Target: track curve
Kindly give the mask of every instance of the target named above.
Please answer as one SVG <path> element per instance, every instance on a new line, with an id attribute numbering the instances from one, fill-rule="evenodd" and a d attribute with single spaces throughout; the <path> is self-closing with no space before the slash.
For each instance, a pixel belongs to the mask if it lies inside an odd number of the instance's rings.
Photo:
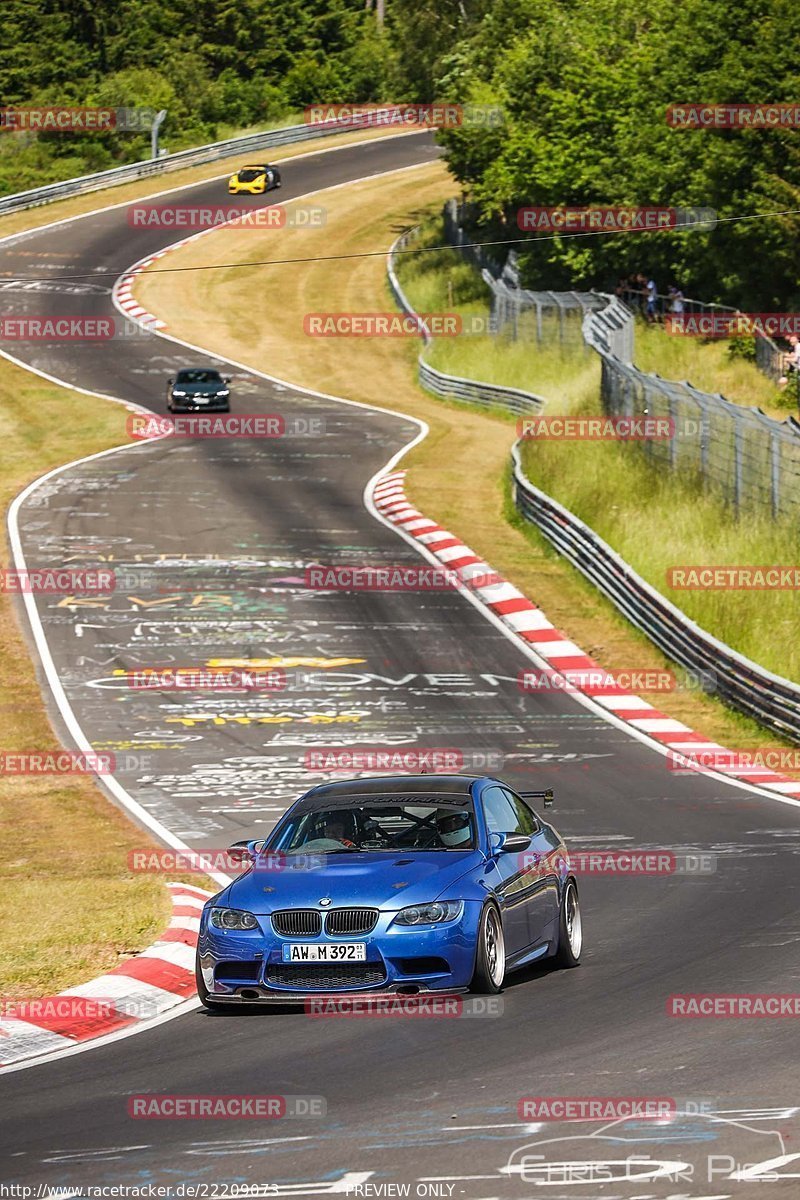
<path id="1" fill-rule="evenodd" d="M 792 992 L 796 975 L 798 814 L 763 795 L 706 778 L 669 775 L 662 757 L 567 696 L 521 697 L 515 679 L 525 660 L 520 650 L 460 596 L 448 593 L 316 596 L 292 584 L 305 562 L 418 562 L 414 551 L 363 509 L 363 485 L 419 433 L 411 420 L 305 393 L 238 372 L 239 411 L 282 412 L 326 423 L 324 439 L 140 445 L 65 471 L 21 506 L 20 531 L 29 565 L 96 562 L 98 553 L 151 581 L 96 607 L 38 597 L 37 606 L 69 702 L 95 746 L 130 755 L 119 776 L 147 812 L 193 846 L 225 846 L 231 839 L 263 833 L 312 776 L 301 767 L 303 751 L 314 744 L 404 742 L 504 755 L 509 780 L 558 790 L 555 824 L 574 845 L 716 851 L 717 874 L 694 878 L 587 878 L 582 885 L 588 953 L 578 972 L 536 970 L 506 989 L 504 1016 L 480 1021 L 312 1020 L 302 1015 L 239 1013 L 219 1018 L 198 1011 L 121 1042 L 7 1077 L 0 1137 L 16 1153 L 9 1179 L 67 1185 L 241 1181 L 287 1184 L 299 1195 L 383 1183 L 447 1180 L 453 1197 L 517 1196 L 532 1185 L 502 1170 L 511 1151 L 536 1139 L 537 1130 L 517 1116 L 517 1100 L 530 1095 L 655 1096 L 707 1101 L 718 1111 L 790 1105 L 797 1088 L 792 1021 L 676 1021 L 665 1016 L 666 997 L 675 992 Z M 4 289 L 10 314 L 108 315 L 111 278 L 75 294 L 58 276 L 125 271 L 131 262 L 174 241 L 174 233 L 131 233 L 121 208 L 0 243 L 0 270 L 49 277 L 55 289 Z M 2 346 L 52 376 L 161 411 L 164 376 L 196 355 L 149 335 L 122 345 Z M 132 691 L 116 672 L 147 666 L 198 666 L 217 658 L 263 659 L 298 657 L 319 661 L 293 693 L 215 701 Z M 273 1125 L 130 1121 L 126 1097 L 135 1092 L 285 1094 L 325 1097 L 328 1116 Z M 751 1130 L 689 1118 L 667 1133 L 639 1126 L 640 1149 L 698 1165 L 689 1195 L 747 1194 L 750 1184 L 701 1178 L 701 1160 L 709 1149 L 756 1162 L 768 1124 Z M 427 160 L 436 148 L 420 135 L 306 157 L 287 167 L 282 198 Z M 582 1186 L 572 1180 L 563 1195 L 668 1195 L 680 1191 L 671 1181 Z M 218 183 L 185 190 L 195 200 L 219 200 Z M 595 1134 L 596 1124 L 560 1132 Z"/>

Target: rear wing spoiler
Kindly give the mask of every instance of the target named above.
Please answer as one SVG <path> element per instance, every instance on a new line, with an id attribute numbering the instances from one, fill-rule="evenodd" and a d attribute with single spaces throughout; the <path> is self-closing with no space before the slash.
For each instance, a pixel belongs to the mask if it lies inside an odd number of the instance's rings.
<path id="1" fill-rule="evenodd" d="M 523 791 L 518 794 L 524 799 L 541 799 L 543 802 L 543 808 L 548 809 L 554 805 L 554 794 L 552 789 L 537 791 Z"/>

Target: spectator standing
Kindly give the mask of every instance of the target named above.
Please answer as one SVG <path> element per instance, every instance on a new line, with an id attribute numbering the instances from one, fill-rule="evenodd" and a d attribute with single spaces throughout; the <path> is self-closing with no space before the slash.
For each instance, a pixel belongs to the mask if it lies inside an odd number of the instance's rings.
<path id="1" fill-rule="evenodd" d="M 780 386 L 785 386 L 790 375 L 800 373 L 800 339 L 795 335 L 791 335 L 788 339 L 790 347 L 790 351 L 783 356 L 783 373 L 779 381 Z"/>
<path id="2" fill-rule="evenodd" d="M 657 303 L 658 295 L 657 286 L 654 280 L 652 279 L 646 281 L 646 304 L 645 315 L 648 322 L 653 323 L 657 322 Z"/>
<path id="3" fill-rule="evenodd" d="M 685 311 L 684 300 L 684 295 L 677 285 L 673 284 L 668 288 L 669 302 L 669 312 L 676 314 L 681 314 Z"/>

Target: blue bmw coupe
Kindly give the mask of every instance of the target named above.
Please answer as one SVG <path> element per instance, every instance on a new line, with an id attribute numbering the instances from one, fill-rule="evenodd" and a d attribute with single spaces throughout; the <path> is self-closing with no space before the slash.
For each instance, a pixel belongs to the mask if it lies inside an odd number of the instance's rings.
<path id="1" fill-rule="evenodd" d="M 577 885 L 560 835 L 528 803 L 537 798 L 550 807 L 552 792 L 517 793 L 497 778 L 459 775 L 421 775 L 347 780 L 314 787 L 291 806 L 265 841 L 247 842 L 248 869 L 204 906 L 198 939 L 197 980 L 199 998 L 210 1009 L 269 1001 L 290 1003 L 325 993 L 381 992 L 411 995 L 438 992 L 498 993 L 509 972 L 549 956 L 565 967 L 576 966 L 581 955 L 582 929 Z"/>

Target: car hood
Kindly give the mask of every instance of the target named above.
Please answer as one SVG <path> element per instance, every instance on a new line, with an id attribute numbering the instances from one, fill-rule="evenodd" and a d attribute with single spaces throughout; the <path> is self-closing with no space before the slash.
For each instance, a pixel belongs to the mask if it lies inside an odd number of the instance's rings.
<path id="1" fill-rule="evenodd" d="M 435 900 L 461 877 L 482 864 L 483 856 L 475 850 L 394 853 L 372 852 L 339 853 L 318 858 L 319 866 L 290 867 L 282 865 L 275 868 L 256 867 L 232 883 L 224 900 L 229 906 L 263 914 L 287 907 L 318 907 L 321 898 L 330 897 L 331 907 L 354 906 L 384 907 L 394 909 Z"/>

